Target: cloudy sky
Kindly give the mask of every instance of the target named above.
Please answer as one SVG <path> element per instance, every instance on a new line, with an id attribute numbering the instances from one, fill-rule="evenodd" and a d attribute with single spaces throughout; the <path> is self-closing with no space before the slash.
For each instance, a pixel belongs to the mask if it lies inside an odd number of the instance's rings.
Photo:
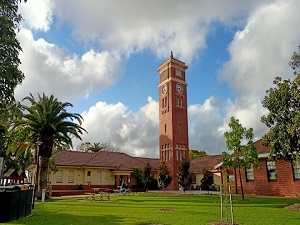
<path id="1" fill-rule="evenodd" d="M 137 156 L 158 157 L 158 92 L 159 76 L 157 72 L 159 65 L 169 58 L 172 49 L 175 58 L 185 62 L 189 67 L 187 71 L 189 131 L 190 149 L 206 150 L 208 154 L 219 154 L 226 149 L 223 133 L 228 129 L 227 125 L 231 116 L 237 117 L 245 127 L 254 129 L 256 139 L 260 138 L 268 129 L 259 120 L 266 112 L 261 103 L 276 76 L 287 78 L 294 78 L 288 63 L 293 52 L 297 50 L 300 43 L 300 5 L 298 0 L 254 0 L 250 1 L 230 0 L 151 0 L 113 0 L 29 0 L 19 6 L 24 19 L 18 38 L 23 49 L 20 58 L 22 63 L 21 68 L 25 75 L 25 79 L 15 92 L 17 99 L 21 99 L 30 94 L 43 93 L 52 94 L 61 101 L 73 103 L 74 107 L 69 108 L 69 112 L 80 113 L 84 119 L 83 127 L 89 132 L 82 136 L 83 141 L 110 143 L 120 147 L 121 151 Z M 82 142 L 74 139 L 74 149 Z"/>

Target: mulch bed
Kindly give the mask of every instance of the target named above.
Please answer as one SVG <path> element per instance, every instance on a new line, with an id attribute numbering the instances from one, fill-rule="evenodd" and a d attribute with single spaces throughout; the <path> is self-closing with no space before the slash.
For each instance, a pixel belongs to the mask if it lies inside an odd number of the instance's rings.
<path id="1" fill-rule="evenodd" d="M 296 204 L 285 206 L 284 208 L 296 211 L 300 211 L 300 203 L 296 203 Z"/>

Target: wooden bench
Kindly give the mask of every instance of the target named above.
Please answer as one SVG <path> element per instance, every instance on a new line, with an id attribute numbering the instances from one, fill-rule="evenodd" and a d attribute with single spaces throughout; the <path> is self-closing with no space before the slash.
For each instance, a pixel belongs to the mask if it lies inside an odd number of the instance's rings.
<path id="1" fill-rule="evenodd" d="M 107 197 L 108 200 L 110 200 L 110 192 L 101 192 L 99 193 L 100 197 L 100 200 L 101 202 L 103 197 Z"/>
<path id="2" fill-rule="evenodd" d="M 121 190 L 119 189 L 114 189 L 113 192 L 115 194 L 121 194 Z"/>
<path id="3" fill-rule="evenodd" d="M 90 196 L 91 198 L 91 200 L 95 200 L 95 193 L 85 193 L 85 197 L 86 201 Z"/>

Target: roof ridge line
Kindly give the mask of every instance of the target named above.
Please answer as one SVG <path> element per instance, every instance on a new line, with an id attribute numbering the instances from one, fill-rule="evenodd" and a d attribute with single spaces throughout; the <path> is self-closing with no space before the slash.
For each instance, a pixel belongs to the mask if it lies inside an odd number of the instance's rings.
<path id="1" fill-rule="evenodd" d="M 94 151 L 94 155 L 83 164 L 83 165 L 87 165 L 88 163 L 89 162 L 98 155 L 101 151 L 99 151 L 95 153 Z M 92 152 L 92 154 L 93 154 L 93 153 Z"/>

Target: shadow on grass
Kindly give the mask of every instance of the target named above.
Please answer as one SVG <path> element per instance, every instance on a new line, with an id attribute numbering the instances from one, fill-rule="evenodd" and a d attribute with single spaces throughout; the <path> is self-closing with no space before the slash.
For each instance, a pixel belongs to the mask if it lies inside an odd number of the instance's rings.
<path id="1" fill-rule="evenodd" d="M 33 213 L 31 216 L 15 221 L 5 224 L 17 224 L 21 225 L 25 224 L 36 225 L 52 225 L 63 224 L 74 225 L 78 224 L 83 225 L 106 225 L 108 224 L 113 225 L 117 225 L 124 224 L 123 219 L 122 217 L 111 215 L 89 215 L 91 216 L 72 215 L 58 212 L 56 213 L 51 212 L 47 214 L 43 213 Z"/>

